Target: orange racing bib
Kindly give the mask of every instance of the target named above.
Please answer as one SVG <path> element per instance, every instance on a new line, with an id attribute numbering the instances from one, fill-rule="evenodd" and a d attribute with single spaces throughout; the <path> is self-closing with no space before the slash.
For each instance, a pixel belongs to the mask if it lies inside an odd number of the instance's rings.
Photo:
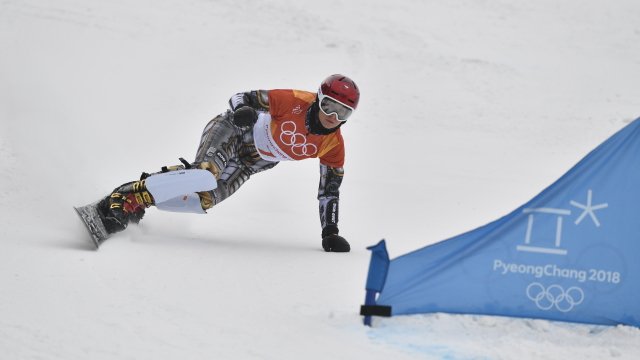
<path id="1" fill-rule="evenodd" d="M 307 92 L 292 90 L 269 90 L 269 113 L 261 112 L 253 129 L 254 142 L 261 157 L 268 161 L 283 161 L 300 160 L 308 158 L 320 158 L 321 163 L 333 167 L 342 167 L 344 163 L 344 143 L 339 129 L 331 134 L 321 135 L 313 134 L 308 131 L 305 123 L 307 111 L 315 99 L 315 94 Z"/>

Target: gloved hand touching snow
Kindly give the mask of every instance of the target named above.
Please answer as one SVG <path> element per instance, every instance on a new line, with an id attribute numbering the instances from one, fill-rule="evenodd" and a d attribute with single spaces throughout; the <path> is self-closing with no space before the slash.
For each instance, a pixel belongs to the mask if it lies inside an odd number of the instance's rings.
<path id="1" fill-rule="evenodd" d="M 335 225 L 327 225 L 322 232 L 322 245 L 323 249 L 327 252 L 350 252 L 350 246 L 346 239 L 338 235 L 339 231 L 338 227 Z"/>

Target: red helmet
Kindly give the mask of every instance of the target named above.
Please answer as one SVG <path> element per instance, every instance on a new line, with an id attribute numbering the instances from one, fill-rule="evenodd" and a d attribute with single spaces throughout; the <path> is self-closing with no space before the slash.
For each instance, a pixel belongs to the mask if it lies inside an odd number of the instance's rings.
<path id="1" fill-rule="evenodd" d="M 318 96 L 320 101 L 320 107 L 323 112 L 328 115 L 332 113 L 337 113 L 338 120 L 345 121 L 356 108 L 358 104 L 360 95 L 359 90 L 354 81 L 344 75 L 334 74 L 325 79 L 322 83 L 318 92 Z"/>
<path id="2" fill-rule="evenodd" d="M 358 87 L 353 80 L 346 76 L 338 74 L 334 74 L 326 78 L 322 83 L 320 87 L 320 90 L 324 95 L 329 96 L 354 109 L 357 107 L 360 95 Z"/>

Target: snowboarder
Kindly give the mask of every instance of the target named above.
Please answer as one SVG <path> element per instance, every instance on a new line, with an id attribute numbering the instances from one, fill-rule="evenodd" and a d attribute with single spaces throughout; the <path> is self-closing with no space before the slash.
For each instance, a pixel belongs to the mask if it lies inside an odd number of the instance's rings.
<path id="1" fill-rule="evenodd" d="M 161 210 L 197 213 L 202 213 L 229 197 L 254 174 L 274 167 L 281 161 L 320 158 L 320 178 L 318 194 L 322 244 L 323 249 L 328 252 L 350 252 L 350 244 L 339 235 L 338 220 L 339 188 L 342 182 L 345 153 L 344 142 L 340 129 L 357 107 L 359 100 L 359 89 L 350 78 L 337 74 L 328 77 L 322 83 L 317 93 L 299 90 L 257 90 L 235 94 L 229 101 L 230 109 L 217 116 L 205 126 L 194 162 L 190 163 L 181 158 L 182 165 L 163 167 L 162 171 L 151 175 L 144 173 L 139 180 L 123 184 L 100 201 L 77 209 L 92 234 L 97 246 L 113 233 L 124 230 L 130 222 L 138 223 L 144 215 L 146 207 L 155 206 Z"/>

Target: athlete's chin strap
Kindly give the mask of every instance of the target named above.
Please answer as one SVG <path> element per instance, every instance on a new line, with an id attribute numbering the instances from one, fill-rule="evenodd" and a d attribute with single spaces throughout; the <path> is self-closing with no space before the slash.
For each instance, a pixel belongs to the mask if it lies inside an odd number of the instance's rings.
<path id="1" fill-rule="evenodd" d="M 327 135 L 332 133 L 338 130 L 345 122 L 341 122 L 337 127 L 330 129 L 326 129 L 321 123 L 319 119 L 319 110 L 318 99 L 312 104 L 307 111 L 305 120 L 305 124 L 307 128 L 312 134 L 321 135 Z"/>

